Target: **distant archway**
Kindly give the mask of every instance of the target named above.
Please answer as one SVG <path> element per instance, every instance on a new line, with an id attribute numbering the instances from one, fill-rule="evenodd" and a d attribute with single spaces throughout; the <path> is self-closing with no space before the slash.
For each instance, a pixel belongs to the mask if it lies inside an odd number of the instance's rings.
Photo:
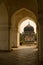
<path id="1" fill-rule="evenodd" d="M 22 25 L 24 24 L 23 28 L 29 24 L 35 28 L 35 31 L 34 31 L 36 34 L 36 22 L 28 17 L 26 17 L 22 19 L 18 24 L 18 28 Z M 19 29 L 18 31 L 20 32 Z M 32 24 L 31 25 L 31 23 L 32 23 Z M 22 29 L 22 31 L 23 31 L 23 30 Z"/>
<path id="2" fill-rule="evenodd" d="M 10 36 L 10 40 L 11 48 L 13 44 L 14 47 L 18 47 L 19 45 L 19 34 L 18 29 L 19 23 L 20 25 L 23 21 L 21 20 L 29 19 L 35 21 L 35 22 L 37 26 L 37 19 L 34 13 L 31 11 L 25 8 L 23 8 L 19 10 L 12 15 L 11 21 L 11 25 Z M 15 40 L 15 41 L 14 42 L 14 40 Z"/>
<path id="3" fill-rule="evenodd" d="M 23 18 L 19 23 L 18 26 L 18 42 L 20 46 L 20 35 L 24 34 L 24 30 L 23 32 L 24 27 L 28 25 L 28 22 L 30 22 L 30 24 L 34 29 L 35 38 L 37 39 L 37 41 L 37 43 L 34 39 L 34 42 L 32 43 L 36 43 L 38 45 L 38 39 L 36 38 L 38 38 L 37 26 L 36 22 L 28 17 Z M 24 25 L 24 26 L 23 27 L 23 25 Z M 21 27 L 22 27 L 22 28 L 21 29 Z M 23 39 L 22 40 L 23 42 Z"/>

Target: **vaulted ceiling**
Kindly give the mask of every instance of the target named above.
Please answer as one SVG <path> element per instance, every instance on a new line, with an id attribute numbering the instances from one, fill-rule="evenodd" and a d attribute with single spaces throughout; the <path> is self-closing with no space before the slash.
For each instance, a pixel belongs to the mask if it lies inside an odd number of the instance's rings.
<path id="1" fill-rule="evenodd" d="M 13 13 L 20 9 L 25 8 L 29 10 L 30 10 L 35 13 L 36 17 L 38 15 L 36 14 L 43 13 L 43 0 L 0 0 L 0 5 L 3 1 L 4 2 L 8 12 L 9 16 L 12 16 Z"/>
<path id="2" fill-rule="evenodd" d="M 13 13 L 14 12 L 15 12 L 20 9 L 23 8 L 29 9 L 30 10 L 37 14 L 38 11 L 38 7 L 37 0 L 4 0 L 4 2 L 8 11 L 8 12 L 11 16 Z"/>

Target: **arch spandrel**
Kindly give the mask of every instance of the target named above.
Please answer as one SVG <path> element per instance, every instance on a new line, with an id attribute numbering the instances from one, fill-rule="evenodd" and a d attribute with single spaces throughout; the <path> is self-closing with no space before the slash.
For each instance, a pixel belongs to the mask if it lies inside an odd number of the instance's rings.
<path id="1" fill-rule="evenodd" d="M 34 13 L 31 11 L 25 8 L 23 8 L 19 10 L 14 13 L 11 19 L 12 22 L 11 22 L 13 26 L 14 26 L 18 27 L 18 23 L 21 22 L 19 21 L 26 17 L 28 17 L 34 20 L 35 21 L 37 21 L 37 19 Z"/>

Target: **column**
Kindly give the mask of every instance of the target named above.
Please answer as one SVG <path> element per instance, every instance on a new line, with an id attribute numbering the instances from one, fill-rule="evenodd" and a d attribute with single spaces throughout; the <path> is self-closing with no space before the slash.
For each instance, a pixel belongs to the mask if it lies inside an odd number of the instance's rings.
<path id="1" fill-rule="evenodd" d="M 41 61 L 42 63 L 43 59 L 43 18 L 39 18 L 39 61 Z"/>
<path id="2" fill-rule="evenodd" d="M 13 47 L 15 48 L 16 47 L 17 49 L 18 45 L 18 39 L 17 39 L 19 34 L 18 33 L 17 29 L 15 28 L 14 28 L 10 30 L 10 48 Z"/>

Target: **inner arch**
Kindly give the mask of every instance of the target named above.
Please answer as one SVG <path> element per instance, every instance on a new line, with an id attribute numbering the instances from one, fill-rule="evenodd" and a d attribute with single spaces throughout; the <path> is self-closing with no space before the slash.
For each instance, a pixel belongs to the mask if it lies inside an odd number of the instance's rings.
<path id="1" fill-rule="evenodd" d="M 23 21 L 22 22 L 19 26 L 19 32 L 22 33 L 24 32 L 24 27 L 26 27 L 29 23 L 34 29 L 35 34 L 36 32 L 36 26 L 35 22 L 29 19 L 27 19 Z"/>

